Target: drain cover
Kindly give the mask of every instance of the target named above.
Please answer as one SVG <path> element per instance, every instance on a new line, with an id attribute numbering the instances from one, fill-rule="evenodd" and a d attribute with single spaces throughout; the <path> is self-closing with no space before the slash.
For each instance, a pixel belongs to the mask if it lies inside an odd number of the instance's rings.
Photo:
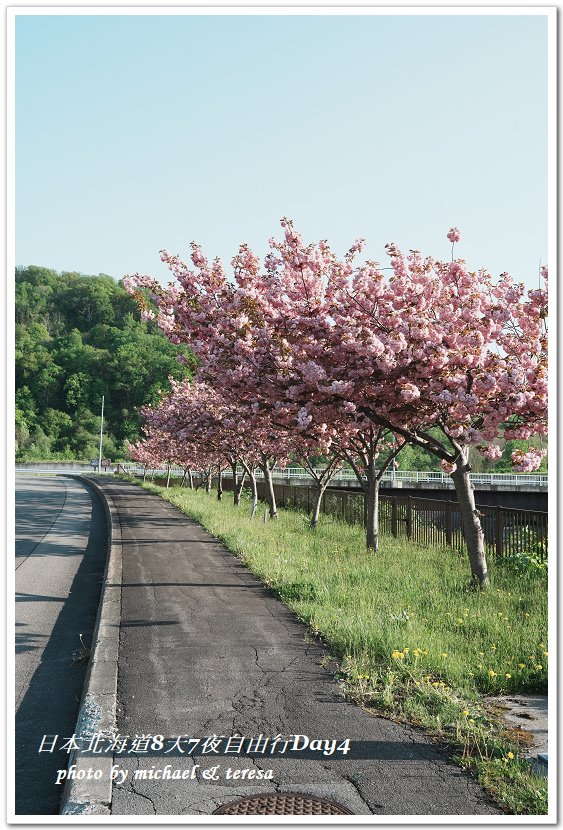
<path id="1" fill-rule="evenodd" d="M 343 814 L 352 815 L 351 811 L 340 805 L 328 800 L 301 793 L 271 793 L 247 796 L 225 804 L 214 810 L 213 814 L 240 815 L 334 815 Z"/>

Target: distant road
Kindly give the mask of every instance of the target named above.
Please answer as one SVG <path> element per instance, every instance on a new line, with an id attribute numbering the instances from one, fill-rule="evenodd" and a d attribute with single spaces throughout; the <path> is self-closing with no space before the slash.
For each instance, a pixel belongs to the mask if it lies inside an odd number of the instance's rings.
<path id="1" fill-rule="evenodd" d="M 16 814 L 45 815 L 58 813 L 62 789 L 54 785 L 55 771 L 68 765 L 67 753 L 37 753 L 43 734 L 71 737 L 74 732 L 87 663 L 73 661 L 73 653 L 81 648 L 80 634 L 89 647 L 96 615 L 106 552 L 106 531 L 105 516 L 99 498 L 82 483 L 70 478 L 24 476 L 16 478 L 15 612 L 16 790 Z"/>

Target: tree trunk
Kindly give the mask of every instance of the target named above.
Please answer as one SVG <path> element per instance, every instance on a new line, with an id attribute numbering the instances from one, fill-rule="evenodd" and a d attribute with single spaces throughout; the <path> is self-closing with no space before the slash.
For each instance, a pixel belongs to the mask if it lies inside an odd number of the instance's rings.
<path id="1" fill-rule="evenodd" d="M 211 491 L 212 487 L 212 470 L 208 468 L 206 475 L 206 492 L 208 495 Z"/>
<path id="2" fill-rule="evenodd" d="M 147 466 L 145 463 L 143 473 L 143 482 L 144 484 L 146 480 L 147 470 Z"/>
<path id="3" fill-rule="evenodd" d="M 266 480 L 266 488 L 269 507 L 269 514 L 271 519 L 277 519 L 277 510 L 275 494 L 271 470 L 268 462 L 267 461 L 261 466 Z"/>
<path id="4" fill-rule="evenodd" d="M 251 517 L 249 518 L 253 519 L 255 515 L 258 505 L 258 497 L 256 476 L 254 470 L 251 470 L 249 474 L 250 475 L 251 485 L 252 498 Z"/>
<path id="5" fill-rule="evenodd" d="M 314 530 L 317 526 L 320 515 L 323 495 L 329 482 L 320 483 L 322 482 L 315 482 L 316 498 L 314 507 L 310 522 L 310 527 Z"/>
<path id="6" fill-rule="evenodd" d="M 184 486 L 187 475 L 187 468 L 184 468 L 183 476 L 180 484 L 180 488 Z"/>
<path id="7" fill-rule="evenodd" d="M 235 462 L 230 464 L 232 473 L 233 487 L 233 494 L 236 494 L 237 486 L 238 482 L 237 473 L 237 463 Z"/>
<path id="8" fill-rule="evenodd" d="M 484 536 L 478 512 L 475 505 L 474 492 L 469 477 L 468 448 L 464 448 L 458 461 L 456 471 L 450 475 L 454 483 L 463 523 L 463 529 L 471 570 L 473 584 L 481 588 L 487 588 L 489 583 L 484 544 Z"/>
<path id="9" fill-rule="evenodd" d="M 222 500 L 222 496 L 223 492 L 222 487 L 222 471 L 220 467 L 219 467 L 218 471 L 217 488 L 217 500 L 220 501 Z"/>
<path id="10" fill-rule="evenodd" d="M 366 546 L 367 550 L 377 551 L 379 542 L 378 519 L 379 493 L 379 480 L 376 479 L 375 471 L 367 469 L 367 486 L 364 493 L 366 522 Z"/>
<path id="11" fill-rule="evenodd" d="M 191 469 L 188 469 L 188 477 L 189 487 L 192 491 L 194 488 L 194 486 L 193 473 Z"/>
<path id="12" fill-rule="evenodd" d="M 233 465 L 233 483 L 234 481 L 233 490 L 233 503 L 236 508 L 240 505 L 241 496 L 245 480 L 246 475 L 246 471 L 243 471 L 240 481 L 237 480 L 236 469 L 236 465 Z"/>
<path id="13" fill-rule="evenodd" d="M 171 466 L 169 463 L 167 466 L 167 475 L 166 486 L 167 490 L 169 488 L 171 472 Z"/>

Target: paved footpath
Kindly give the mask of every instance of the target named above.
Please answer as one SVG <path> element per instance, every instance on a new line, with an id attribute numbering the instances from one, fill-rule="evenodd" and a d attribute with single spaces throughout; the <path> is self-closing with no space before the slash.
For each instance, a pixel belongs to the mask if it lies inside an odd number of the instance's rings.
<path id="1" fill-rule="evenodd" d="M 118 728 L 120 735 L 259 736 L 302 734 L 313 738 L 352 740 L 350 754 L 293 753 L 296 757 L 261 755 L 250 758 L 219 755 L 115 756 L 115 763 L 128 772 L 128 779 L 113 787 L 112 814 L 209 814 L 222 804 L 244 795 L 268 792 L 302 792 L 336 801 L 356 814 L 401 815 L 489 815 L 499 813 L 476 783 L 415 730 L 370 715 L 343 699 L 338 682 L 322 665 L 323 649 L 307 641 L 306 627 L 212 536 L 169 504 L 130 483 L 105 480 L 101 486 L 113 498 L 121 524 L 123 551 L 123 582 L 118 691 Z M 168 764 L 195 777 L 182 780 L 144 780 L 134 776 L 136 771 L 162 769 Z M 229 769 L 272 770 L 273 780 L 226 780 Z M 201 773 L 218 765 L 217 780 L 204 780 Z"/>

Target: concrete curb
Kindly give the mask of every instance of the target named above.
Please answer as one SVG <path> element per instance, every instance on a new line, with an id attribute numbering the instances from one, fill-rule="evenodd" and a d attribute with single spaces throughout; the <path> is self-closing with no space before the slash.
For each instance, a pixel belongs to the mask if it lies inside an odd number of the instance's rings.
<path id="1" fill-rule="evenodd" d="M 93 735 L 114 736 L 116 729 L 117 684 L 121 607 L 122 559 L 121 528 L 118 514 L 113 501 L 94 480 L 87 476 L 77 475 L 72 477 L 84 481 L 98 493 L 104 506 L 108 527 L 108 554 L 92 643 L 92 649 L 75 731 L 76 736 L 83 739 L 83 746 Z M 64 787 L 60 815 L 109 815 L 111 810 L 112 782 L 110 775 L 113 762 L 113 754 L 83 755 L 74 749 L 69 756 L 68 772 L 73 771 L 74 775 L 84 773 L 84 777 L 67 779 Z M 86 777 L 89 770 L 102 772 L 101 778 L 95 779 Z"/>

